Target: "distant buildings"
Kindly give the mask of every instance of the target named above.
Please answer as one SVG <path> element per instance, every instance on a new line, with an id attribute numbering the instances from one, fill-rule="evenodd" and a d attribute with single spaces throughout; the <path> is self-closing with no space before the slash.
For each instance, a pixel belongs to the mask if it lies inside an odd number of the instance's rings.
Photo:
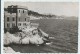
<path id="1" fill-rule="evenodd" d="M 30 19 L 28 15 L 28 9 L 29 8 L 20 6 L 14 5 L 10 5 L 12 6 L 8 6 L 7 8 L 4 8 L 4 28 L 8 28 L 6 29 L 11 28 L 15 26 L 19 26 L 18 27 L 22 26 L 26 26 L 30 23 Z"/>

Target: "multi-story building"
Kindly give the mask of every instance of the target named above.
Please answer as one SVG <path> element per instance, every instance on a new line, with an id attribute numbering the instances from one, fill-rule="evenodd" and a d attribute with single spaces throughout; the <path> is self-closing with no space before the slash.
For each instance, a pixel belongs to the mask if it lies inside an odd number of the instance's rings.
<path id="1" fill-rule="evenodd" d="M 4 10 L 4 28 L 12 28 L 14 26 L 19 26 L 17 27 L 26 26 L 30 23 L 30 19 L 28 15 L 28 9 L 29 8 L 20 6 L 14 5 L 10 5 L 12 6 L 7 6 L 9 7 L 5 8 L 7 10 Z"/>

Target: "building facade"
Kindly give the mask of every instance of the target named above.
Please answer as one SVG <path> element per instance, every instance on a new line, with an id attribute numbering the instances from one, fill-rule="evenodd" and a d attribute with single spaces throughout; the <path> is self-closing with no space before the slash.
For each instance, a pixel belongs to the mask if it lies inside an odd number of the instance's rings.
<path id="1" fill-rule="evenodd" d="M 28 8 L 26 7 L 14 5 L 10 5 L 12 6 L 7 6 L 9 7 L 5 8 L 7 10 L 4 10 L 4 28 L 11 28 L 15 26 L 19 27 L 26 26 L 30 23 L 30 19 L 28 15 Z"/>

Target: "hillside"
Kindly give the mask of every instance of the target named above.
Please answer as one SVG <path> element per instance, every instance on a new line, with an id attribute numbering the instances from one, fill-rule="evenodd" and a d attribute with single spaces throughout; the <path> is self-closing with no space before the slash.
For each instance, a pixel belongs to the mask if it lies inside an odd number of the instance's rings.
<path id="1" fill-rule="evenodd" d="M 65 15 L 60 16 L 51 14 L 41 14 L 37 12 L 30 10 L 28 10 L 28 14 L 29 16 L 38 17 L 42 17 L 44 19 L 48 18 L 49 19 L 61 19 L 74 20 L 78 20 L 78 17 L 74 16 L 63 16 Z"/>
<path id="2" fill-rule="evenodd" d="M 56 15 L 46 14 L 41 14 L 37 12 L 31 11 L 33 10 L 28 10 L 28 14 L 29 16 L 40 17 L 47 17 L 51 18 L 52 17 L 56 17 Z"/>

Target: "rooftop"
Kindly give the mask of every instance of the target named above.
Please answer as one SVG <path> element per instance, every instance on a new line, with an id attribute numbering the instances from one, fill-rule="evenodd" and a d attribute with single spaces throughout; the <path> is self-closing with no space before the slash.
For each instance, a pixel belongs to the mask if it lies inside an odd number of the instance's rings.
<path id="1" fill-rule="evenodd" d="M 8 8 L 13 8 L 24 9 L 29 9 L 27 7 L 23 6 L 16 5 L 12 5 L 7 7 Z"/>

